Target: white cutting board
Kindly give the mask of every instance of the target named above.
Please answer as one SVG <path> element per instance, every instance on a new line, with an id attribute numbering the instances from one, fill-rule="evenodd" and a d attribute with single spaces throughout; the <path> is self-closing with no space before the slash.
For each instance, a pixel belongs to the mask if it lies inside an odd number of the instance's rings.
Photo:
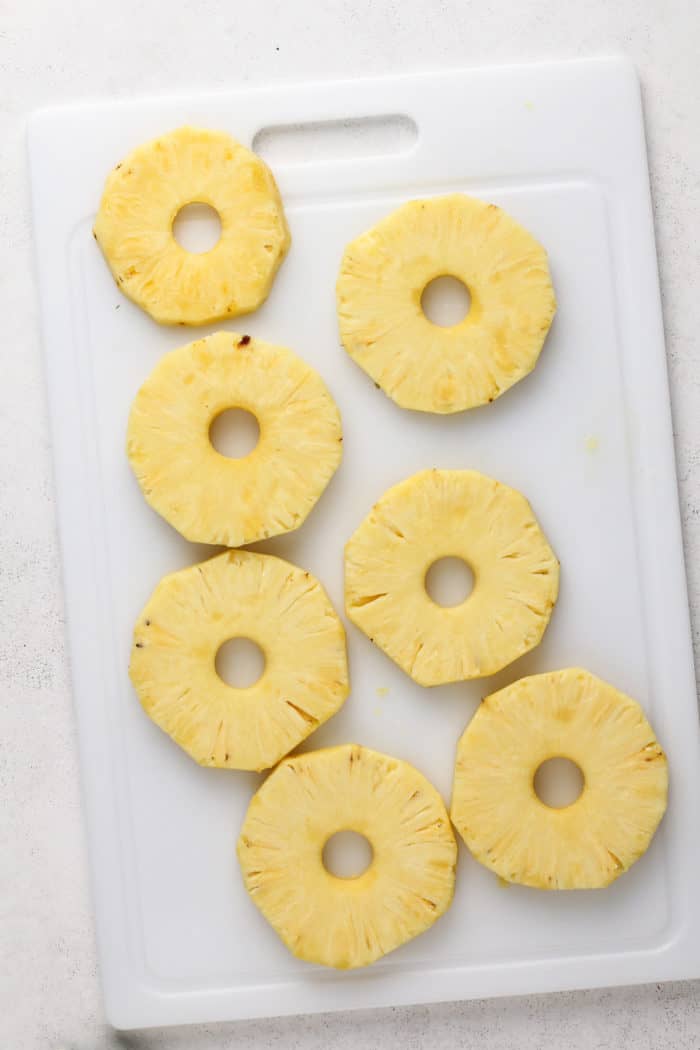
<path id="1" fill-rule="evenodd" d="M 32 119 L 29 131 L 37 246 L 71 651 L 107 1018 L 118 1028 L 429 1001 L 699 976 L 698 725 L 658 286 L 639 88 L 631 65 L 618 59 L 464 71 L 445 74 L 89 105 L 44 111 Z M 289 345 L 320 371 L 342 409 L 345 462 L 301 531 L 263 546 L 317 573 L 341 611 L 343 543 L 387 486 L 427 466 L 477 468 L 525 492 L 562 563 L 562 595 L 540 649 L 490 680 L 423 691 L 349 625 L 352 692 L 343 711 L 307 742 L 308 748 L 353 740 L 410 760 L 449 797 L 455 743 L 481 696 L 525 674 L 579 663 L 641 700 L 669 754 L 672 786 L 669 813 L 644 860 L 606 891 L 556 894 L 503 886 L 462 849 L 453 909 L 427 933 L 364 972 L 336 973 L 294 960 L 246 897 L 235 862 L 234 841 L 257 775 L 199 768 L 143 715 L 126 676 L 132 623 L 160 576 L 210 553 L 186 543 L 145 505 L 123 454 L 130 399 L 162 354 L 204 331 L 159 327 L 119 293 L 90 233 L 106 173 L 131 147 L 186 122 L 226 129 L 247 144 L 256 142 L 270 158 L 285 202 L 294 242 L 266 305 L 254 315 L 223 326 Z M 539 238 L 549 254 L 560 309 L 536 371 L 493 405 L 448 419 L 409 413 L 394 406 L 339 347 L 333 288 L 343 245 L 406 198 L 463 190 L 502 205 Z"/>

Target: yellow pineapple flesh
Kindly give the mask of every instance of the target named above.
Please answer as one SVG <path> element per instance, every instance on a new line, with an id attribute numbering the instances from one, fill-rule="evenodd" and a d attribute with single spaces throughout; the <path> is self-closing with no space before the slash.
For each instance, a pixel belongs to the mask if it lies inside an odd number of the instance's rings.
<path id="1" fill-rule="evenodd" d="M 137 394 L 129 418 L 127 441 L 128 458 L 147 502 L 189 541 L 229 546 L 239 546 L 293 530 L 303 523 L 337 468 L 341 458 L 342 436 L 339 412 L 320 375 L 288 349 L 234 333 L 221 332 L 164 355 Z M 217 452 L 210 440 L 210 426 L 221 413 L 230 408 L 242 408 L 256 416 L 260 431 L 259 442 L 250 454 L 236 460 Z"/>
<path id="2" fill-rule="evenodd" d="M 541 640 L 558 594 L 559 565 L 525 498 L 514 490 L 474 471 L 432 469 L 418 473 L 387 490 L 348 542 L 345 553 L 345 599 L 347 615 L 361 630 L 419 684 L 427 686 L 491 675 L 536 646 Z M 475 581 L 473 591 L 461 605 L 442 607 L 429 598 L 424 581 L 432 563 L 446 557 L 459 557 L 471 567 Z"/>
<path id="3" fill-rule="evenodd" d="M 288 250 L 290 239 L 279 194 L 272 174 L 260 158 L 224 132 L 188 127 L 182 127 L 134 149 L 108 176 L 93 231 L 120 289 L 161 324 L 201 324 L 253 311 L 266 299 L 280 263 Z M 205 203 L 217 211 L 221 225 L 220 241 L 209 251 L 201 254 L 186 251 L 173 237 L 173 224 L 180 209 L 191 203 Z"/>
<path id="4" fill-rule="evenodd" d="M 460 194 L 407 202 L 347 246 L 337 283 L 337 304 L 341 338 L 348 353 L 394 401 L 405 408 L 438 413 L 455 412 L 491 402 L 534 368 L 555 313 L 556 302 L 544 249 L 529 232 L 497 206 Z M 453 276 L 467 286 L 472 304 L 463 321 L 447 328 L 431 323 L 420 305 L 427 284 L 441 276 Z"/>
<path id="5" fill-rule="evenodd" d="M 344 629 L 321 585 L 311 574 L 277 557 L 246 551 L 230 551 L 169 575 L 159 583 L 135 625 L 130 671 L 131 680 L 146 713 L 201 765 L 250 770 L 269 768 L 341 708 L 349 690 Z M 241 689 L 227 684 L 217 674 L 215 662 L 218 649 L 228 640 L 240 637 L 251 639 L 263 652 L 266 668 L 257 683 Z"/>
<path id="6" fill-rule="evenodd" d="M 644 854 L 664 813 L 667 801 L 668 772 L 665 756 L 639 704 L 610 685 L 584 670 L 574 668 L 525 678 L 484 699 L 458 745 L 451 813 L 453 822 L 476 859 L 507 881 L 544 889 L 584 889 L 606 887 Z M 541 764 L 552 757 L 566 757 L 580 767 L 585 782 L 578 800 L 563 808 L 548 807 L 536 794 L 533 777 Z"/>
<path id="7" fill-rule="evenodd" d="M 412 765 L 357 745 L 346 745 L 287 758 L 271 773 L 251 801 L 238 841 L 238 855 L 245 884 L 253 901 L 293 954 L 304 960 L 339 968 L 366 966 L 429 928 L 449 907 L 453 895 L 457 847 L 444 805 L 436 789 Z M 345 830 L 355 831 L 370 841 L 374 858 L 365 872 L 352 879 L 332 875 L 323 864 L 323 847 L 334 833 Z"/>

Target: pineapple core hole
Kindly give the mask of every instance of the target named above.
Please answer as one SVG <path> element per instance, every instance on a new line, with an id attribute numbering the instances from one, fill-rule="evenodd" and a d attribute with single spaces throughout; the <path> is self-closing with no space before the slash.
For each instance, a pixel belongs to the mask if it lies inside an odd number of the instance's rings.
<path id="1" fill-rule="evenodd" d="M 190 253 L 199 254 L 211 251 L 219 241 L 221 236 L 221 221 L 218 212 L 208 204 L 200 203 L 190 203 L 180 209 L 174 219 L 172 230 L 174 238 L 181 247 Z"/>
<path id="2" fill-rule="evenodd" d="M 235 688 L 246 688 L 256 684 L 261 677 L 265 669 L 265 657 L 259 646 L 249 638 L 241 637 L 235 637 L 223 643 L 217 651 L 215 662 L 216 671 L 219 676 L 226 684 Z"/>
<path id="3" fill-rule="evenodd" d="M 211 423 L 209 433 L 210 440 L 213 446 L 220 454 L 229 458 L 242 458 L 250 454 L 258 444 L 260 433 L 258 421 L 252 413 L 240 408 L 233 408 L 221 412 Z"/>
<path id="4" fill-rule="evenodd" d="M 538 768 L 534 777 L 534 788 L 539 800 L 551 808 L 562 808 L 570 805 L 578 799 L 582 793 L 584 786 L 584 776 L 579 766 L 568 758 L 560 757 L 554 757 L 543 762 Z"/>
<path id="5" fill-rule="evenodd" d="M 336 877 L 349 879 L 358 877 L 365 872 L 372 862 L 373 856 L 373 850 L 369 840 L 363 835 L 347 829 L 333 834 L 327 841 L 323 850 L 322 859 L 326 870 Z"/>
<path id="6" fill-rule="evenodd" d="M 421 307 L 425 315 L 430 322 L 441 327 L 451 327 L 460 323 L 468 314 L 471 304 L 471 298 L 467 286 L 460 280 L 451 276 L 441 276 L 429 282 L 424 289 L 421 298 Z"/>
<path id="7" fill-rule="evenodd" d="M 467 562 L 460 558 L 454 557 L 447 557 L 436 560 L 430 567 L 425 575 L 425 588 L 432 601 L 441 606 L 448 607 L 462 604 L 470 595 L 474 586 L 474 574 Z"/>

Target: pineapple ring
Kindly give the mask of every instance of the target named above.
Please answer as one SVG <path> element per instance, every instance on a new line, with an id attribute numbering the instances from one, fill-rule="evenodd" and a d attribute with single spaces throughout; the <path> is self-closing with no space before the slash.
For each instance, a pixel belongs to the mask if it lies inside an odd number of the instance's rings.
<path id="1" fill-rule="evenodd" d="M 261 770 L 272 766 L 341 708 L 349 692 L 345 632 L 321 584 L 309 573 L 277 557 L 246 551 L 230 551 L 162 578 L 136 623 L 129 674 L 142 706 L 150 718 L 201 765 L 232 769 Z M 241 688 L 228 685 L 218 675 L 214 661 L 221 645 L 235 637 L 248 637 L 261 648 L 266 659 L 263 674 L 253 685 Z"/>
<path id="2" fill-rule="evenodd" d="M 458 744 L 451 814 L 453 822 L 475 858 L 505 880 L 544 889 L 588 889 L 606 887 L 644 854 L 666 809 L 668 780 L 667 760 L 639 704 L 587 671 L 575 668 L 524 678 L 484 699 Z M 580 798 L 564 808 L 552 808 L 541 801 L 534 790 L 534 776 L 541 763 L 553 757 L 565 757 L 578 765 L 585 780 Z"/>
<path id="3" fill-rule="evenodd" d="M 226 133 L 185 126 L 135 149 L 109 174 L 93 231 L 120 289 L 160 324 L 200 325 L 255 310 L 268 296 L 275 274 L 289 247 L 290 239 L 279 194 L 272 174 L 262 160 Z M 180 209 L 194 202 L 208 204 L 218 213 L 221 224 L 221 238 L 210 251 L 198 254 L 188 252 L 173 237 L 173 224 Z"/>
<path id="4" fill-rule="evenodd" d="M 404 204 L 346 247 L 337 284 L 337 304 L 341 338 L 347 352 L 399 406 L 434 413 L 454 413 L 493 401 L 534 368 L 555 313 L 556 302 L 544 249 L 529 232 L 498 207 L 459 193 Z M 435 278 L 452 275 L 468 288 L 472 306 L 463 320 L 449 328 L 435 325 L 425 315 L 421 303 L 424 290 Z"/>
<path id="5" fill-rule="evenodd" d="M 417 473 L 387 491 L 347 543 L 345 555 L 345 599 L 347 615 L 366 635 L 420 685 L 429 686 L 492 675 L 540 643 L 558 594 L 559 564 L 522 494 L 475 471 L 431 469 Z M 471 567 L 475 582 L 473 590 L 461 604 L 447 607 L 436 604 L 427 593 L 424 580 L 433 562 L 449 557 L 459 557 Z"/>
<path id="6" fill-rule="evenodd" d="M 139 391 L 132 406 L 128 427 L 127 448 L 129 461 L 148 503 L 189 541 L 229 546 L 238 546 L 294 530 L 303 523 L 337 468 L 341 458 L 342 438 L 339 412 L 320 375 L 288 349 L 229 332 L 221 332 L 165 354 Z M 257 446 L 246 456 L 234 460 L 218 453 L 210 441 L 210 426 L 221 413 L 232 408 L 243 408 L 255 416 L 261 430 Z"/>
<path id="7" fill-rule="evenodd" d="M 453 895 L 457 854 L 456 843 L 442 798 L 426 778 L 408 763 L 356 745 L 345 745 L 286 758 L 269 776 L 251 800 L 236 848 L 246 888 L 250 897 L 292 953 L 305 961 L 343 969 L 366 966 L 429 928 L 449 908 Z M 342 830 L 352 830 L 368 838 L 373 848 L 373 860 L 366 871 L 353 879 L 336 877 L 323 866 L 323 848 L 330 837 Z"/>

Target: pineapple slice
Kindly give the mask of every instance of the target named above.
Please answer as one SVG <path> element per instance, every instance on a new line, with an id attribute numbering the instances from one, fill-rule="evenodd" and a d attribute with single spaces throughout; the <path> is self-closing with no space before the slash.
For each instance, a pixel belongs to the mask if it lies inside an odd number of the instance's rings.
<path id="1" fill-rule="evenodd" d="M 556 303 L 544 249 L 524 228 L 498 207 L 461 194 L 407 202 L 346 247 L 337 284 L 337 303 L 341 338 L 347 352 L 398 405 L 405 408 L 438 413 L 451 413 L 491 402 L 534 368 L 555 313 Z M 430 323 L 420 304 L 424 289 L 434 278 L 449 275 L 459 279 L 471 293 L 471 307 L 463 321 L 448 328 Z"/>
<path id="2" fill-rule="evenodd" d="M 536 646 L 542 638 L 558 594 L 559 565 L 525 498 L 514 490 L 473 470 L 425 470 L 392 487 L 385 493 L 345 546 L 345 595 L 347 616 L 420 685 L 428 686 L 491 675 Z M 452 607 L 439 606 L 427 594 L 424 581 L 432 563 L 446 557 L 460 557 L 471 567 L 475 580 L 474 590 L 462 604 Z"/>
<path id="3" fill-rule="evenodd" d="M 138 393 L 130 414 L 127 442 L 128 458 L 148 503 L 189 541 L 229 546 L 239 546 L 295 529 L 303 523 L 337 468 L 341 458 L 342 438 L 339 411 L 318 373 L 289 350 L 230 332 L 221 332 L 164 355 Z M 256 416 L 261 431 L 257 446 L 246 456 L 235 460 L 215 451 L 208 432 L 217 415 L 233 407 L 244 408 Z"/>
<path id="4" fill-rule="evenodd" d="M 262 160 L 226 133 L 184 126 L 132 151 L 108 176 L 93 231 L 120 289 L 159 323 L 197 325 L 253 311 L 267 298 L 274 276 L 289 247 L 290 238 L 278 190 L 271 172 Z M 180 209 L 194 202 L 208 204 L 217 211 L 221 222 L 221 238 L 212 250 L 201 254 L 190 253 L 178 244 L 171 229 Z"/>
<path id="5" fill-rule="evenodd" d="M 238 855 L 246 887 L 256 905 L 294 955 L 304 960 L 338 968 L 353 968 L 367 965 L 428 929 L 449 908 L 455 886 L 456 844 L 443 801 L 434 787 L 410 764 L 356 745 L 346 745 L 286 758 L 266 780 L 251 801 L 238 842 Z M 335 832 L 350 829 L 366 837 L 373 848 L 373 860 L 364 874 L 348 879 L 332 875 L 323 865 L 323 846 Z"/>
<path id="6" fill-rule="evenodd" d="M 667 801 L 667 760 L 640 706 L 609 684 L 578 668 L 527 677 L 486 698 L 463 734 L 458 747 L 451 814 L 454 823 L 473 855 L 505 880 L 543 889 L 584 889 L 606 887 L 644 854 L 664 813 Z M 553 808 L 540 801 L 534 789 L 534 775 L 543 761 L 556 756 L 568 758 L 581 767 L 585 789 L 575 802 L 564 808 Z"/>
<path id="7" fill-rule="evenodd" d="M 228 551 L 207 561 L 170 574 L 159 583 L 136 623 L 129 676 L 148 716 L 201 765 L 260 771 L 273 765 L 340 709 L 349 691 L 344 629 L 321 585 L 310 573 L 276 557 L 247 551 Z M 219 648 L 225 641 L 237 637 L 249 638 L 261 648 L 267 662 L 261 678 L 252 686 L 238 689 L 227 684 L 218 676 L 214 662 Z"/>

